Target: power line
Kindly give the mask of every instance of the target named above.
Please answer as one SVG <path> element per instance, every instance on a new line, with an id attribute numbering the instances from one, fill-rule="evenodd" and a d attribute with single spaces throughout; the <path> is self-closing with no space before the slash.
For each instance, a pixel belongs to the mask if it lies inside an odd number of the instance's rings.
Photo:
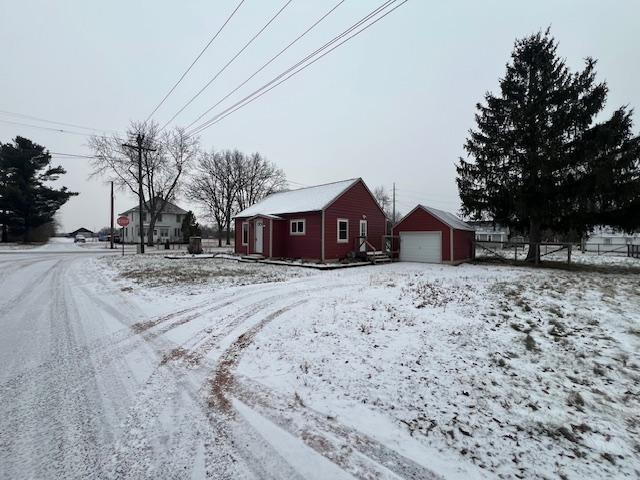
<path id="1" fill-rule="evenodd" d="M 254 40 L 258 38 L 268 27 L 284 10 L 293 0 L 288 0 L 252 38 L 215 74 L 185 105 L 181 108 L 161 127 L 160 132 L 181 113 L 213 83 L 227 68 L 237 58 L 252 44 Z"/>
<path id="2" fill-rule="evenodd" d="M 251 103 L 278 86 L 312 65 L 319 60 L 364 31 L 394 11 L 409 0 L 404 0 L 399 4 L 339 43 L 316 58 L 311 62 L 304 64 L 306 60 L 316 55 L 325 48 L 350 32 L 371 18 L 372 14 L 370 14 L 349 29 L 333 39 L 322 47 L 276 77 L 238 102 L 231 106 L 187 134 L 192 135 L 199 133 L 205 129 L 219 122 L 236 111 Z M 388 0 L 383 8 L 398 0 Z M 279 81 L 278 80 L 293 70 L 295 71 Z M 304 65 L 297 70 L 294 70 L 302 64 Z M 378 10 L 383 7 L 378 7 Z"/>
<path id="3" fill-rule="evenodd" d="M 4 110 L 0 110 L 0 113 L 12 116 L 29 119 L 45 123 L 53 124 L 71 127 L 81 129 L 94 131 L 99 132 L 103 132 L 108 131 L 118 133 L 114 131 L 106 129 L 104 130 L 99 129 L 76 124 L 69 123 L 50 120 L 30 115 L 14 112 Z"/>
<path id="4" fill-rule="evenodd" d="M 259 92 L 280 79 L 319 53 L 323 50 L 337 41 L 358 27 L 397 0 L 387 0 L 364 17 L 341 33 L 333 38 L 317 49 L 300 60 L 267 83 L 262 86 L 253 92 L 223 111 L 192 130 L 198 133 L 205 128 L 218 122 L 214 121 L 221 117 L 226 113 L 230 111 L 256 94 L 256 98 L 263 95 L 266 91 L 257 96 Z M 251 102 L 249 100 L 247 104 Z"/>
<path id="5" fill-rule="evenodd" d="M 0 119 L 0 122 L 8 124 L 17 125 L 34 128 L 63 133 L 78 135 L 88 137 L 93 136 L 93 134 L 86 133 L 82 132 L 71 131 L 69 130 L 43 126 L 30 124 L 21 122 L 10 121 L 8 120 Z"/>
<path id="6" fill-rule="evenodd" d="M 221 103 L 247 83 L 274 61 L 312 30 L 347 0 L 341 0 L 314 23 L 264 64 L 257 70 L 235 88 L 228 93 L 216 103 L 203 113 L 187 126 L 187 130 L 191 127 Z"/>
<path id="7" fill-rule="evenodd" d="M 246 0 L 241 0 L 236 7 L 222 25 L 205 46 L 196 57 L 190 65 L 184 72 L 177 81 L 150 114 L 145 121 L 145 125 L 155 113 L 160 108 L 181 82 L 205 52 L 220 34 L 235 14 Z"/>
<path id="8" fill-rule="evenodd" d="M 71 158 L 86 158 L 91 159 L 98 158 L 98 157 L 90 155 L 76 154 L 65 153 L 59 152 L 49 152 L 50 155 L 55 156 L 59 156 Z"/>

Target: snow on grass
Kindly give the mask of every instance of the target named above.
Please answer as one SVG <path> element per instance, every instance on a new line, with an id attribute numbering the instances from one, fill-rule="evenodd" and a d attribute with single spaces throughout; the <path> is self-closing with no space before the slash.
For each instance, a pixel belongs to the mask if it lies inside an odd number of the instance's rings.
<path id="1" fill-rule="evenodd" d="M 321 274 L 317 279 L 318 289 L 310 298 L 303 315 L 289 315 L 267 326 L 247 350 L 240 365 L 240 373 L 341 422 L 368 432 L 373 418 L 387 418 L 393 426 L 372 432 L 403 454 L 416 457 L 415 441 L 424 447 L 423 456 L 415 459 L 452 479 L 476 468 L 491 478 L 608 478 L 639 475 L 640 459 L 640 283 L 636 275 L 504 267 L 490 265 L 453 267 L 428 265 L 396 264 Z M 330 289 L 338 277 L 350 287 Z"/>
<path id="2" fill-rule="evenodd" d="M 130 255 L 105 257 L 100 260 L 111 270 L 113 279 L 121 283 L 123 288 L 129 290 L 134 288 L 144 290 L 152 296 L 167 294 L 178 296 L 184 294 L 205 293 L 211 290 L 231 287 L 265 283 L 280 282 L 293 278 L 309 275 L 312 273 L 300 269 L 276 267 L 268 265 L 241 263 L 226 259 L 202 258 L 170 260 L 159 255 Z"/>

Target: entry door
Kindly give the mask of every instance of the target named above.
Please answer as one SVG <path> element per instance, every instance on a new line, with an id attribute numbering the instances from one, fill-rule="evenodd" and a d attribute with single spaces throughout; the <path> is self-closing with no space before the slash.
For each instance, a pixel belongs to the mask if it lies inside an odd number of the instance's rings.
<path id="1" fill-rule="evenodd" d="M 256 220 L 254 226 L 255 233 L 254 236 L 255 240 L 254 253 L 263 253 L 263 220 Z"/>
<path id="2" fill-rule="evenodd" d="M 365 237 L 364 238 L 365 240 L 367 237 L 367 220 L 360 220 L 359 227 L 359 237 Z M 367 250 L 367 245 L 363 240 L 363 238 L 359 239 L 360 245 L 360 251 L 362 252 L 366 252 Z"/>

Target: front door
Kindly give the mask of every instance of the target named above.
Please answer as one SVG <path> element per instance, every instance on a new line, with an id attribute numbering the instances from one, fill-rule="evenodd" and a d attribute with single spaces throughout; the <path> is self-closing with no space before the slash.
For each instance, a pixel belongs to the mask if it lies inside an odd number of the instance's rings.
<path id="1" fill-rule="evenodd" d="M 263 252 L 263 220 L 256 220 L 254 224 L 254 228 L 255 232 L 254 236 L 255 240 L 254 252 L 262 254 Z"/>
<path id="2" fill-rule="evenodd" d="M 362 252 L 366 252 L 367 250 L 367 245 L 365 241 L 367 237 L 367 220 L 360 220 L 359 227 L 359 233 L 360 251 Z"/>

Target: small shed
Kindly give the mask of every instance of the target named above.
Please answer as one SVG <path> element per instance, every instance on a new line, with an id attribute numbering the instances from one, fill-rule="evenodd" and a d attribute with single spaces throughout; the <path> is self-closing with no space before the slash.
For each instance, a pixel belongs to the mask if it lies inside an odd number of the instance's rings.
<path id="1" fill-rule="evenodd" d="M 397 246 L 400 261 L 431 263 L 448 263 L 455 264 L 470 260 L 474 257 L 473 245 L 475 233 L 473 228 L 451 213 L 422 205 L 418 205 L 405 216 L 393 227 L 392 234 L 399 242 Z"/>
<path id="2" fill-rule="evenodd" d="M 92 237 L 94 233 L 94 232 L 86 228 L 82 227 L 80 228 L 75 230 L 69 233 L 68 236 L 73 238 L 77 235 L 82 235 L 86 237 Z"/>

